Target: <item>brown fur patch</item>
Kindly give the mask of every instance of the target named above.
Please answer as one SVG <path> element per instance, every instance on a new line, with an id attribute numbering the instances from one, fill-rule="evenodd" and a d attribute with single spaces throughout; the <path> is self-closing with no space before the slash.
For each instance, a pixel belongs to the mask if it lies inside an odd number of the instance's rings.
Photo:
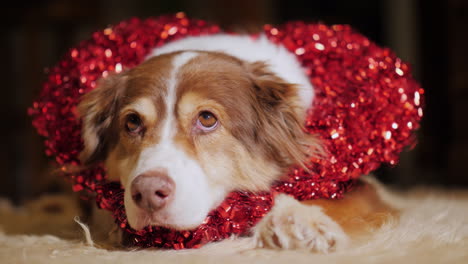
<path id="1" fill-rule="evenodd" d="M 302 203 L 309 205 L 316 205 L 322 207 L 325 213 L 329 216 L 341 226 L 345 232 L 353 238 L 358 238 L 370 234 L 375 230 L 390 220 L 398 219 L 399 212 L 383 201 L 379 196 L 375 187 L 368 183 L 360 182 L 362 183 L 349 193 L 341 200 L 330 200 L 324 199 L 305 201 Z"/>
<path id="2" fill-rule="evenodd" d="M 305 109 L 298 104 L 299 100 L 296 87 L 294 84 L 287 83 L 283 80 L 275 75 L 270 71 L 265 63 L 261 62 L 257 62 L 246 65 L 247 70 L 253 83 L 254 92 L 257 96 L 258 104 L 255 104 L 255 112 L 257 113 L 259 124 L 256 137 L 260 146 L 264 146 L 266 155 L 277 163 L 281 168 L 287 168 L 294 164 L 297 164 L 305 167 L 304 163 L 309 155 L 319 155 L 322 151 L 319 141 L 312 135 L 306 133 L 303 126 L 305 113 Z"/>
<path id="3" fill-rule="evenodd" d="M 219 103 L 224 109 L 229 120 L 224 124 L 230 132 L 248 148 L 250 152 L 257 152 L 261 150 L 264 156 L 284 169 L 294 164 L 302 164 L 310 154 L 318 154 L 320 149 L 318 141 L 311 135 L 305 133 L 303 127 L 303 121 L 305 109 L 298 104 L 299 100 L 295 85 L 287 83 L 269 71 L 267 66 L 264 62 L 247 63 L 224 54 L 211 52 L 203 53 L 182 67 L 179 74 L 181 82 L 178 92 L 178 98 L 189 92 L 196 92 L 199 96 Z"/>
<path id="4" fill-rule="evenodd" d="M 82 135 L 85 143 L 85 148 L 81 153 L 80 158 L 84 165 L 89 165 L 103 161 L 108 157 L 109 153 L 117 144 L 117 142 L 122 142 L 124 147 L 119 150 L 119 156 L 125 156 L 135 151 L 138 144 L 140 143 L 139 138 L 134 137 L 130 137 L 124 132 L 125 117 L 128 113 L 138 112 L 128 108 L 126 112 L 121 112 L 126 106 L 138 100 L 138 98 L 146 98 L 154 102 L 158 117 L 163 118 L 165 114 L 165 109 L 163 97 L 167 91 L 165 84 L 165 80 L 170 72 L 172 55 L 159 56 L 158 59 L 151 59 L 128 71 L 119 74 L 115 74 L 100 80 L 97 87 L 92 91 L 84 95 L 78 107 L 78 111 L 83 121 Z M 149 138 L 153 137 L 152 143 L 158 140 L 153 136 L 157 134 L 152 130 L 157 125 L 154 123 L 149 123 L 143 114 L 139 113 L 146 127 L 145 133 L 148 133 Z"/>
<path id="5" fill-rule="evenodd" d="M 118 129 L 109 130 L 111 126 L 115 128 L 115 112 L 119 105 L 120 99 L 125 89 L 127 77 L 121 75 L 111 75 L 105 79 L 101 79 L 98 83 L 98 87 L 92 91 L 83 96 L 78 107 L 78 111 L 82 119 L 82 135 L 85 147 L 80 155 L 80 159 L 84 165 L 90 165 L 106 158 L 108 150 L 116 143 L 118 136 Z"/>

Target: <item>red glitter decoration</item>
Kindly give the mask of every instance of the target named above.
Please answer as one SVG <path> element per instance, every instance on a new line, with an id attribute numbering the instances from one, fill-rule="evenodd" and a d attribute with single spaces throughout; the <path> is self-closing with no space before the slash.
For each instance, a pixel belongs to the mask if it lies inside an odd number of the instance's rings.
<path id="1" fill-rule="evenodd" d="M 129 228 L 123 206 L 123 190 L 120 183 L 106 181 L 106 171 L 100 167 L 76 173 L 67 172 L 68 165 L 79 165 L 78 155 L 83 146 L 80 135 L 80 123 L 75 112 L 80 96 L 95 88 L 97 79 L 107 76 L 109 72 L 119 72 L 139 64 L 152 49 L 182 37 L 215 34 L 221 32 L 219 27 L 201 20 L 188 19 L 183 12 L 172 15 L 142 20 L 134 18 L 94 33 L 91 38 L 72 48 L 56 66 L 48 70 L 48 79 L 45 83 L 38 99 L 29 110 L 38 133 L 45 137 L 46 154 L 55 158 L 56 162 L 64 168 L 62 173 L 73 180 L 73 191 L 85 190 L 94 195 L 100 208 L 113 212 L 117 224 L 124 230 L 130 245 L 142 247 L 181 248 L 196 248 L 208 242 L 224 239 L 232 235 L 245 235 L 272 207 L 274 193 L 288 193 L 300 200 L 322 198 L 339 199 L 352 186 L 355 179 L 376 169 L 384 162 L 394 166 L 398 161 L 399 153 L 407 146 L 414 146 L 414 131 L 418 128 L 421 117 L 424 91 L 411 76 L 409 66 L 394 55 L 389 49 L 380 47 L 356 32 L 349 25 L 327 25 L 298 22 L 290 22 L 278 27 L 266 25 L 263 31 L 272 42 L 282 45 L 295 54 L 305 69 L 315 90 L 315 98 L 305 121 L 307 132 L 320 135 L 329 155 L 322 159 L 313 158 L 307 164 L 311 172 L 306 172 L 300 168 L 291 168 L 287 179 L 272 186 L 271 192 L 258 194 L 239 192 L 230 193 L 220 206 L 209 214 L 203 224 L 191 231 L 176 231 L 160 227 L 148 227 L 140 232 Z"/>

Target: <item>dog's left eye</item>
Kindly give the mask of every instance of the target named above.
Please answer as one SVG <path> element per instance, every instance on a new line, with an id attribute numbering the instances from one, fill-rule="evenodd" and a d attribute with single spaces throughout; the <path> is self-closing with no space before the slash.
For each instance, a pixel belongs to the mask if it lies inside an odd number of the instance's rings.
<path id="1" fill-rule="evenodd" d="M 202 130 L 209 131 L 210 131 L 217 127 L 218 121 L 214 114 L 208 111 L 204 111 L 200 113 L 197 120 L 197 126 L 201 128 Z"/>

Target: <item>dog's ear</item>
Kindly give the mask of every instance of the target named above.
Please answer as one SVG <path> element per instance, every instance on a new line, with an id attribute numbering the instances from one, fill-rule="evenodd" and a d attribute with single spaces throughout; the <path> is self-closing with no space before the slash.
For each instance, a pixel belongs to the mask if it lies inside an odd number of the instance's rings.
<path id="1" fill-rule="evenodd" d="M 300 104 L 301 101 L 298 94 L 297 85 L 289 83 L 280 78 L 270 71 L 265 63 L 261 62 L 255 62 L 247 65 L 247 69 L 253 84 L 253 88 L 258 102 L 258 108 L 255 110 L 258 116 L 258 123 L 257 140 L 261 146 L 267 146 L 266 153 L 282 167 L 287 168 L 295 164 L 305 167 L 304 163 L 310 155 L 320 155 L 322 151 L 319 141 L 316 137 L 310 134 L 306 133 L 303 125 L 306 114 L 306 108 Z"/>
<path id="2" fill-rule="evenodd" d="M 117 135 L 113 135 L 110 128 L 115 118 L 117 106 L 124 90 L 127 78 L 124 74 L 115 74 L 99 80 L 96 88 L 83 96 L 78 106 L 77 110 L 82 122 L 82 136 L 84 148 L 80 154 L 81 164 L 87 166 L 104 160 L 111 145 L 116 139 Z"/>

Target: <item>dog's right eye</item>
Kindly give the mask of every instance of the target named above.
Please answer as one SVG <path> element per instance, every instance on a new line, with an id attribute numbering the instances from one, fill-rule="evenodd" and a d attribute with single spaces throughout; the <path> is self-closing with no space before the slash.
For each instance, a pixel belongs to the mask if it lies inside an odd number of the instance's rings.
<path id="1" fill-rule="evenodd" d="M 132 134 L 136 134 L 140 132 L 141 132 L 142 128 L 143 128 L 142 123 L 142 121 L 139 115 L 133 113 L 126 116 L 125 127 L 128 132 Z"/>

